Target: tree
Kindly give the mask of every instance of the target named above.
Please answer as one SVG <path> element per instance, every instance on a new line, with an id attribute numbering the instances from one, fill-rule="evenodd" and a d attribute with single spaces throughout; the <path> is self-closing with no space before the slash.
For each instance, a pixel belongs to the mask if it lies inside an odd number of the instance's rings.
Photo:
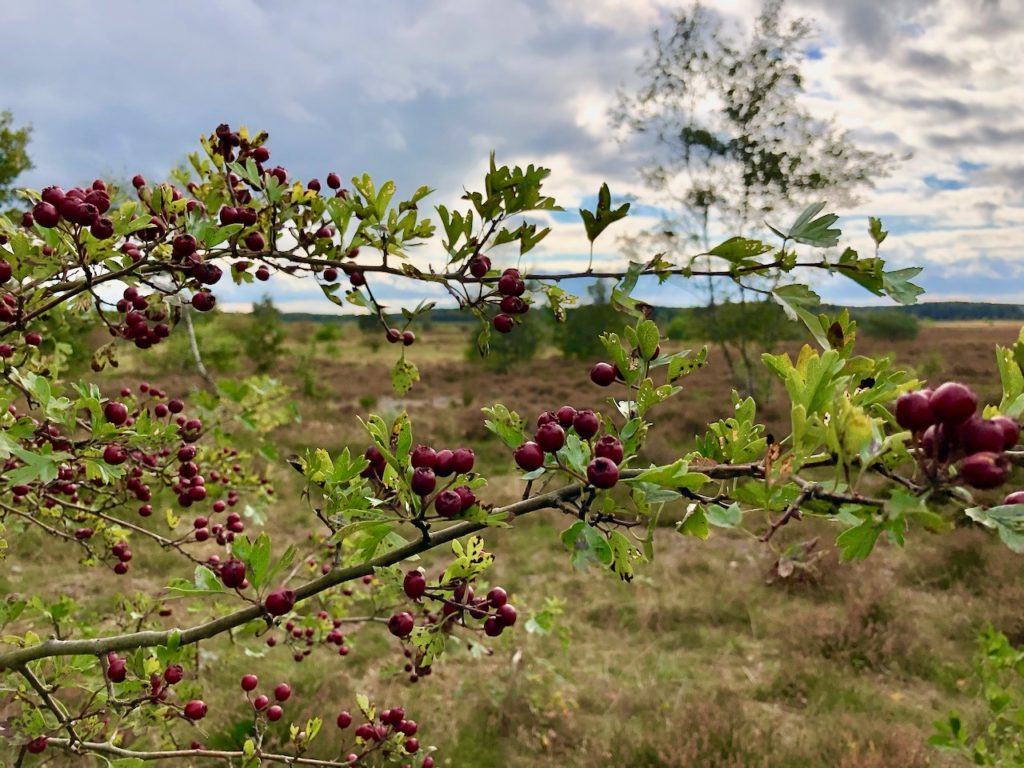
<path id="1" fill-rule="evenodd" d="M 595 328 L 622 334 L 625 318 L 609 301 L 609 289 L 604 281 L 599 280 L 587 288 L 591 299 L 590 303 L 567 310 L 565 322 L 559 326 L 557 338 L 560 350 L 565 357 L 579 359 L 592 359 L 603 354 L 603 346 L 600 339 L 595 333 Z"/>
<path id="2" fill-rule="evenodd" d="M 27 149 L 31 134 L 31 127 L 26 125 L 18 128 L 13 128 L 13 114 L 9 111 L 3 111 L 0 115 L 0 207 L 5 208 L 12 202 L 12 186 L 17 177 L 22 173 L 33 168 Z"/>
<path id="3" fill-rule="evenodd" d="M 248 358 L 254 362 L 259 372 L 267 372 L 275 367 L 280 356 L 285 334 L 280 311 L 275 307 L 269 295 L 264 295 L 259 302 L 254 302 L 249 316 L 251 327 L 245 337 L 245 349 Z"/>
<path id="4" fill-rule="evenodd" d="M 801 18 L 783 22 L 783 0 L 766 0 L 748 39 L 737 39 L 726 30 L 720 17 L 699 3 L 674 15 L 667 32 L 655 28 L 652 49 L 639 71 L 641 83 L 635 94 L 622 93 L 613 120 L 633 133 L 650 157 L 641 168 L 642 177 L 668 211 L 662 226 L 642 239 L 643 245 L 677 253 L 695 247 L 711 251 L 713 234 L 728 231 L 750 236 L 762 236 L 765 218 L 778 210 L 803 206 L 817 199 L 829 199 L 835 204 L 849 204 L 859 188 L 868 187 L 884 172 L 888 158 L 857 147 L 847 132 L 839 130 L 833 123 L 814 116 L 800 103 L 805 87 L 800 65 L 813 28 Z M 723 355 L 741 386 L 752 392 L 761 390 L 754 380 L 759 346 L 749 340 L 767 334 L 734 321 L 729 324 L 741 333 L 720 340 Z M 732 299 L 740 304 L 769 298 L 739 283 Z M 720 282 L 709 276 L 705 291 L 709 305 L 714 309 L 723 298 Z"/>
<path id="5" fill-rule="evenodd" d="M 409 414 L 364 416 L 365 442 L 332 451 L 317 445 L 278 463 L 304 481 L 290 503 L 308 505 L 309 528 L 282 542 L 259 530 L 262 511 L 275 493 L 266 463 L 278 461 L 269 430 L 290 420 L 286 389 L 267 377 L 218 379 L 211 390 L 178 397 L 156 381 L 104 393 L 105 379 L 65 382 L 57 376 L 67 349 L 53 335 L 68 314 L 90 319 L 113 339 L 93 353 L 94 370 L 114 365 L 126 343 L 146 352 L 179 334 L 183 307 L 207 313 L 216 305 L 215 287 L 228 275 L 238 284 L 284 275 L 311 280 L 332 300 L 370 309 L 396 353 L 392 385 L 404 393 L 417 381 L 415 324 L 432 306 L 403 309 L 401 330 L 372 292 L 381 277 L 432 291 L 440 284 L 458 307 L 498 333 L 520 333 L 525 309 L 544 293 L 558 316 L 569 298 L 558 284 L 576 275 L 493 268 L 487 255 L 493 244 L 514 244 L 524 253 L 546 235 L 522 215 L 557 207 L 543 189 L 547 168 L 489 165 L 481 191 L 467 192 L 463 210 L 437 205 L 443 259 L 423 272 L 406 261 L 406 249 L 434 237 L 434 225 L 421 215 L 426 186 L 394 204 L 395 185 L 357 176 L 347 191 L 333 172 L 321 182 L 291 183 L 283 166 L 268 167 L 267 136 L 221 125 L 190 160 L 195 175 L 159 185 L 133 178 L 134 198 L 111 207 L 112 190 L 100 179 L 88 189 L 46 187 L 30 219 L 0 217 L 0 545 L 14 540 L 13 557 L 30 557 L 40 539 L 79 555 L 80 580 L 113 600 L 116 579 L 140 569 L 147 576 L 117 598 L 123 610 L 88 611 L 42 584 L 25 583 L 0 604 L 0 683 L 9 694 L 1 736 L 24 765 L 36 754 L 57 751 L 76 761 L 89 754 L 124 765 L 214 759 L 239 765 L 434 766 L 419 725 L 400 705 L 380 710 L 361 694 L 352 705 L 309 700 L 321 714 L 295 723 L 292 688 L 258 679 L 264 653 L 338 660 L 353 632 L 388 632 L 401 647 L 412 680 L 427 676 L 456 646 L 480 647 L 523 625 L 514 596 L 490 580 L 494 558 L 483 535 L 511 535 L 522 516 L 546 509 L 566 515 L 559 541 L 574 565 L 629 582 L 654 554 L 653 529 L 663 508 L 679 515 L 678 533 L 706 540 L 712 528 L 738 528 L 772 546 L 807 516 L 835 521 L 844 559 L 866 558 L 881 535 L 899 544 L 965 513 L 1021 551 L 1021 493 L 992 497 L 1024 455 L 1017 447 L 1024 402 L 1024 341 L 996 350 L 1003 392 L 979 417 L 976 393 L 953 381 L 929 390 L 887 361 L 854 355 L 855 327 L 846 315 L 815 315 L 815 295 L 799 283 L 775 289 L 779 300 L 803 321 L 820 350 L 805 345 L 798 358 L 765 354 L 764 364 L 786 384 L 792 418 L 785 435 L 774 439 L 756 419 L 756 401 L 733 396 L 734 415 L 715 423 L 678 459 L 657 466 L 643 456 L 660 404 L 679 395 L 686 377 L 706 365 L 706 351 L 670 353 L 632 290 L 641 278 L 709 275 L 698 255 L 671 262 L 660 256 L 619 267 L 610 302 L 628 318 L 619 332 L 602 334 L 603 357 L 589 377 L 612 394 L 599 412 L 571 408 L 520 417 L 499 402 L 485 409 L 485 424 L 523 475 L 512 502 L 499 504 L 473 449 L 415 436 Z M 881 257 L 831 256 L 835 217 L 813 205 L 780 231 L 782 244 L 752 255 L 740 239 L 735 280 L 816 268 L 848 277 L 868 290 L 911 301 L 913 270 L 886 271 Z M 245 662 L 237 704 L 208 704 L 215 658 Z M 413 558 L 443 546 L 451 555 L 427 570 Z M 608 212 L 601 206 L 583 217 L 592 242 Z M 335 737 L 321 736 L 324 714 L 336 721 Z M 340 298 L 339 272 L 348 276 L 349 290 Z"/>

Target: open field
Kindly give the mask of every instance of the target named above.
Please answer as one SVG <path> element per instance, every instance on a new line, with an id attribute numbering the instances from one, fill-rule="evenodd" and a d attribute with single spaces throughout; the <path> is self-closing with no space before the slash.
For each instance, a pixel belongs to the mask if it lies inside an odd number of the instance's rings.
<path id="1" fill-rule="evenodd" d="M 708 543 L 681 537 L 670 528 L 659 531 L 657 557 L 630 586 L 603 574 L 575 572 L 558 538 L 565 521 L 553 510 L 520 521 L 513 530 L 488 532 L 486 541 L 497 556 L 496 575 L 525 615 L 543 608 L 545 595 L 560 599 L 556 631 L 544 636 L 525 632 L 525 620 L 495 643 L 492 658 L 450 654 L 432 675 L 412 686 L 397 669 L 402 655 L 383 631 L 359 631 L 350 636 L 351 655 L 342 658 L 321 650 L 299 665 L 280 647 L 261 660 L 261 677 L 288 679 L 298 693 L 288 716 L 332 715 L 365 690 L 384 705 L 400 700 L 421 725 L 422 742 L 439 746 L 438 763 L 452 768 L 592 766 L 750 768 L 876 768 L 956 765 L 924 745 L 933 721 L 953 709 L 976 715 L 975 635 L 988 622 L 1024 642 L 1024 572 L 1022 560 L 981 531 L 966 528 L 941 538 L 916 532 L 906 550 L 884 545 L 865 563 L 839 565 L 828 545 L 836 532 L 823 524 L 790 525 L 774 543 L 778 546 L 819 537 L 824 555 L 798 583 L 769 584 L 766 577 L 777 555 L 766 545 L 738 536 L 714 534 Z M 496 398 L 528 417 L 564 404 L 598 408 L 605 393 L 587 381 L 588 361 L 564 361 L 550 350 L 519 372 L 499 375 L 464 359 L 465 328 L 433 326 L 410 351 L 424 377 L 406 399 L 394 398 L 385 374 L 397 351 L 346 326 L 341 339 L 314 342 L 315 326 L 293 324 L 277 374 L 294 387 L 302 421 L 278 431 L 282 454 L 314 448 L 366 447 L 356 416 L 409 410 L 418 440 L 475 447 L 483 473 L 496 477 L 484 499 L 505 502 L 519 493 L 507 452 L 483 429 L 480 409 Z M 1005 323 L 926 325 L 916 341 L 862 341 L 861 352 L 888 354 L 926 379 L 957 378 L 973 385 L 984 402 L 999 398 L 992 344 L 1013 342 L 1019 326 Z M 686 392 L 657 412 L 648 458 L 661 462 L 686 451 L 707 422 L 728 414 L 730 379 L 712 349 L 712 364 L 685 381 Z M 0 581 L 2 593 L 39 580 L 98 609 L 112 608 L 62 563 L 67 552 L 21 536 Z M 235 681 L 247 668 L 247 658 L 224 641 L 202 647 L 203 695 L 211 707 L 210 727 L 225 726 L 245 710 Z M 174 395 L 199 385 L 186 362 L 153 355 L 128 357 L 117 371 L 104 373 L 106 391 L 152 376 Z M 314 522 L 289 469 L 275 472 L 279 501 L 267 518 L 274 541 L 299 541 Z M 130 590 L 165 582 L 172 560 L 157 553 L 144 557 L 121 585 Z M 760 416 L 772 429 L 788 417 L 777 395 Z M 336 739 L 333 725 L 320 738 Z M 248 372 L 244 362 L 231 375 Z"/>

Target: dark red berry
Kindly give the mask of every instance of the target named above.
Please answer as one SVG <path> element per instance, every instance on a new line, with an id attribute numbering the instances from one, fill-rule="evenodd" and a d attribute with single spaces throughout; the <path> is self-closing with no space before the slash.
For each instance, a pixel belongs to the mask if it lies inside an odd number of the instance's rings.
<path id="1" fill-rule="evenodd" d="M 528 472 L 533 471 L 541 467 L 544 462 L 544 450 L 536 443 L 531 441 L 523 444 L 516 448 L 513 455 L 515 461 L 519 467 Z"/>
<path id="2" fill-rule="evenodd" d="M 291 590 L 282 587 L 270 592 L 267 596 L 264 602 L 264 606 L 269 614 L 277 616 L 283 615 L 291 611 L 295 603 L 295 593 Z"/>
<path id="3" fill-rule="evenodd" d="M 932 411 L 928 396 L 921 392 L 909 392 L 900 396 L 896 402 L 895 414 L 897 422 L 902 428 L 917 432 L 923 431 L 936 422 Z"/>
<path id="4" fill-rule="evenodd" d="M 165 681 L 168 685 L 173 685 L 178 683 L 182 680 L 184 675 L 183 668 L 180 664 L 172 664 L 167 667 L 164 672 L 163 677 Z"/>
<path id="5" fill-rule="evenodd" d="M 222 565 L 220 573 L 221 579 L 225 586 L 232 588 L 238 588 L 246 578 L 246 569 L 243 562 L 236 559 L 232 559 Z"/>
<path id="6" fill-rule="evenodd" d="M 342 183 L 340 178 L 337 173 L 332 172 L 327 174 L 326 179 L 327 185 L 332 189 L 336 190 L 340 188 Z"/>
<path id="7" fill-rule="evenodd" d="M 117 426 L 123 425 L 128 420 L 128 408 L 123 403 L 112 401 L 105 404 L 104 409 L 104 413 L 105 417 L 108 422 Z"/>
<path id="8" fill-rule="evenodd" d="M 515 609 L 512 605 L 506 603 L 497 607 L 497 618 L 506 626 L 512 626 L 516 623 L 517 617 L 517 613 Z"/>
<path id="9" fill-rule="evenodd" d="M 255 690 L 258 685 L 258 679 L 256 675 L 250 674 L 242 675 L 240 682 L 241 689 L 247 692 Z"/>
<path id="10" fill-rule="evenodd" d="M 455 473 L 465 474 L 472 471 L 475 461 L 475 456 L 473 450 L 468 448 L 459 448 L 452 452 L 451 466 Z"/>
<path id="11" fill-rule="evenodd" d="M 51 228 L 56 226 L 60 220 L 60 214 L 57 208 L 49 202 L 41 201 L 34 206 L 32 212 L 35 222 L 46 228 Z"/>
<path id="12" fill-rule="evenodd" d="M 1014 420 L 1005 416 L 997 416 L 991 420 L 1001 429 L 1003 436 L 1003 450 L 1010 450 L 1014 448 L 1019 440 L 1020 436 L 1020 425 Z"/>
<path id="13" fill-rule="evenodd" d="M 514 321 L 511 315 L 502 313 L 495 316 L 493 320 L 493 327 L 500 333 L 506 334 L 511 332 L 514 327 Z"/>
<path id="14" fill-rule="evenodd" d="M 486 256 L 475 256 L 470 260 L 469 267 L 471 275 L 477 278 L 483 278 L 489 271 L 491 267 L 490 259 Z"/>
<path id="15" fill-rule="evenodd" d="M 488 592 L 487 599 L 489 604 L 495 608 L 499 608 L 507 603 L 508 600 L 507 593 L 502 587 L 494 587 Z"/>
<path id="16" fill-rule="evenodd" d="M 341 729 L 345 729 L 349 727 L 352 722 L 352 717 L 347 711 L 343 711 L 337 715 L 336 721 L 337 727 Z"/>
<path id="17" fill-rule="evenodd" d="M 599 362 L 593 366 L 590 372 L 590 377 L 593 383 L 603 387 L 610 386 L 616 379 L 616 367 L 606 362 Z"/>
<path id="18" fill-rule="evenodd" d="M 1016 491 L 1009 494 L 1004 498 L 1002 504 L 1007 505 L 1011 505 L 1024 504 L 1024 489 L 1019 491 Z"/>
<path id="19" fill-rule="evenodd" d="M 411 482 L 411 487 L 414 493 L 420 496 L 426 496 L 433 492 L 436 486 L 436 476 L 434 471 L 426 467 L 421 467 L 414 470 Z"/>
<path id="20" fill-rule="evenodd" d="M 617 464 L 622 462 L 624 455 L 623 447 L 620 441 L 613 436 L 607 435 L 596 442 L 594 449 L 594 456 L 606 458 Z"/>
<path id="21" fill-rule="evenodd" d="M 401 638 L 407 637 L 412 631 L 414 627 L 414 617 L 409 613 L 404 611 L 393 615 L 388 622 L 388 628 L 390 633 L 395 636 Z"/>
<path id="22" fill-rule="evenodd" d="M 950 424 L 959 424 L 965 421 L 975 412 L 977 405 L 977 397 L 973 390 L 960 382 L 947 382 L 936 388 L 929 398 L 929 403 L 937 421 Z"/>
<path id="23" fill-rule="evenodd" d="M 268 720 L 274 722 L 275 722 L 281 719 L 284 713 L 283 708 L 278 705 L 272 705 L 267 709 L 266 714 Z"/>
<path id="24" fill-rule="evenodd" d="M 568 429 L 573 426 L 573 422 L 577 414 L 576 409 L 571 406 L 566 405 L 558 409 L 555 414 L 558 422 L 564 429 Z"/>
<path id="25" fill-rule="evenodd" d="M 208 711 L 208 707 L 205 702 L 198 700 L 190 700 L 185 706 L 183 711 L 186 718 L 193 721 L 201 720 L 205 717 Z"/>
<path id="26" fill-rule="evenodd" d="M 274 688 L 274 699 L 281 702 L 287 701 L 290 697 L 293 691 L 287 683 L 281 683 Z"/>
<path id="27" fill-rule="evenodd" d="M 412 451 L 410 457 L 411 466 L 415 468 L 424 467 L 432 469 L 436 468 L 437 455 L 433 448 L 425 445 L 417 445 Z"/>
<path id="28" fill-rule="evenodd" d="M 473 506 L 477 500 L 472 489 L 467 486 L 460 486 L 455 488 L 455 492 L 459 494 L 462 502 L 462 511 L 464 512 Z"/>
<path id="29" fill-rule="evenodd" d="M 442 490 L 437 496 L 434 501 L 435 507 L 439 515 L 448 518 L 454 517 L 461 513 L 462 509 L 462 498 L 455 490 Z"/>
<path id="30" fill-rule="evenodd" d="M 407 573 L 403 581 L 403 589 L 408 599 L 417 600 L 423 596 L 427 586 L 425 577 L 422 572 L 418 570 L 414 570 Z"/>
<path id="31" fill-rule="evenodd" d="M 564 429 L 557 423 L 551 421 L 540 426 L 535 433 L 535 441 L 545 452 L 554 453 L 561 449 L 565 443 L 565 434 Z"/>
<path id="32" fill-rule="evenodd" d="M 28 753 L 35 754 L 40 754 L 46 749 L 48 742 L 48 736 L 43 735 L 30 740 L 25 746 L 25 748 Z"/>
<path id="33" fill-rule="evenodd" d="M 594 436 L 599 430 L 599 422 L 595 413 L 590 410 L 583 410 L 577 412 L 573 418 L 572 425 L 578 436 L 583 439 L 588 439 Z"/>
<path id="34" fill-rule="evenodd" d="M 1004 449 L 1004 435 L 1002 427 L 992 421 L 973 415 L 959 426 L 959 438 L 965 453 L 990 452 L 998 453 Z"/>
<path id="35" fill-rule="evenodd" d="M 447 477 L 455 472 L 454 463 L 454 452 L 448 449 L 444 449 L 437 452 L 435 467 L 436 474 L 441 477 Z"/>
<path id="36" fill-rule="evenodd" d="M 979 489 L 988 489 L 997 487 L 1005 481 L 1009 474 L 1009 463 L 1002 455 L 990 452 L 979 452 L 968 456 L 962 460 L 959 466 L 961 478 L 966 484 Z"/>
<path id="37" fill-rule="evenodd" d="M 587 477 L 589 482 L 596 487 L 602 489 L 607 489 L 612 487 L 618 482 L 619 476 L 619 470 L 616 464 L 609 459 L 604 457 L 596 457 L 587 465 Z"/>

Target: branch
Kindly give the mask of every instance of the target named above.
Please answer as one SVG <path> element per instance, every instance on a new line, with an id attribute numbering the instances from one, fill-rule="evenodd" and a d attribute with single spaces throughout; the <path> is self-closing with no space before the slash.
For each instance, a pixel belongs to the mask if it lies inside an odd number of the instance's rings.
<path id="1" fill-rule="evenodd" d="M 66 716 L 46 689 L 30 669 L 26 666 L 22 666 L 17 670 L 28 682 L 41 698 L 46 705 L 53 713 L 56 718 L 64 727 L 68 732 L 70 737 L 69 744 L 80 743 L 81 739 L 76 732 L 71 722 Z"/>
<path id="2" fill-rule="evenodd" d="M 189 757 L 203 759 L 231 760 L 251 757 L 240 751 L 229 751 L 198 749 L 191 749 L 156 751 L 135 751 L 122 748 L 106 742 L 78 742 L 73 744 L 72 739 L 58 738 L 49 738 L 48 745 L 64 748 L 76 748 L 82 752 L 89 752 L 145 761 L 155 761 L 173 758 Z M 351 768 L 352 763 L 317 759 L 280 754 L 268 753 L 258 751 L 253 754 L 261 760 L 288 765 L 298 765 L 317 766 L 321 768 Z"/>

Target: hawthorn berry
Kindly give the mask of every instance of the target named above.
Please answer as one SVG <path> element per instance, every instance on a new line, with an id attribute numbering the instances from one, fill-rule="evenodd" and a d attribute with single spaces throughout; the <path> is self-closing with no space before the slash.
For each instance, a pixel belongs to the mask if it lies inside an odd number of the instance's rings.
<path id="1" fill-rule="evenodd" d="M 243 691 L 250 692 L 256 689 L 258 685 L 258 679 L 256 675 L 250 674 L 244 674 L 240 680 L 240 685 Z"/>
<path id="2" fill-rule="evenodd" d="M 486 619 L 484 623 L 484 631 L 487 636 L 492 637 L 497 637 L 503 632 L 504 626 L 498 618 L 491 616 Z"/>
<path id="3" fill-rule="evenodd" d="M 589 482 L 596 487 L 600 489 L 608 489 L 615 486 L 619 478 L 619 470 L 616 464 L 608 458 L 599 456 L 593 459 L 587 466 L 587 477 Z"/>
<path id="4" fill-rule="evenodd" d="M 212 310 L 216 303 L 216 297 L 210 291 L 200 291 L 193 294 L 191 301 L 193 308 L 200 312 L 204 312 Z"/>
<path id="5" fill-rule="evenodd" d="M 966 484 L 979 489 L 988 489 L 997 487 L 1005 481 L 1009 474 L 1009 462 L 1000 454 L 989 452 L 978 452 L 968 456 L 961 461 L 959 468 L 961 478 Z"/>
<path id="6" fill-rule="evenodd" d="M 7 282 L 12 277 L 13 271 L 9 262 L 4 259 L 0 258 L 0 284 Z"/>
<path id="7" fill-rule="evenodd" d="M 928 396 L 921 391 L 904 393 L 896 400 L 895 415 L 898 424 L 905 429 L 915 432 L 922 432 L 935 422 L 935 417 L 932 411 Z"/>
<path id="8" fill-rule="evenodd" d="M 502 313 L 495 316 L 492 322 L 494 329 L 500 333 L 506 334 L 512 331 L 515 323 L 513 317 L 507 314 Z"/>
<path id="9" fill-rule="evenodd" d="M 458 448 L 452 452 L 451 465 L 454 472 L 460 474 L 465 474 L 472 471 L 475 461 L 475 455 L 472 449 L 466 448 Z"/>
<path id="10" fill-rule="evenodd" d="M 108 422 L 116 426 L 123 425 L 127 420 L 129 414 L 127 406 L 122 403 L 115 401 L 110 401 L 104 405 L 104 416 Z"/>
<path id="11" fill-rule="evenodd" d="M 183 678 L 184 674 L 183 667 L 179 664 L 172 664 L 166 668 L 163 674 L 163 678 L 168 685 L 173 685 L 179 683 Z"/>
<path id="12" fill-rule="evenodd" d="M 454 465 L 454 452 L 447 449 L 443 449 L 437 452 L 435 467 L 434 469 L 437 475 L 441 477 L 447 477 L 455 472 Z"/>
<path id="13" fill-rule="evenodd" d="M 253 698 L 253 706 L 256 711 L 263 711 L 269 704 L 269 697 L 263 694 L 260 694 Z M 272 638 L 268 638 L 269 642 Z"/>
<path id="14" fill-rule="evenodd" d="M 464 512 L 473 506 L 477 500 L 475 495 L 471 488 L 467 486 L 459 486 L 454 489 L 455 491 L 460 497 L 462 504 L 462 511 Z"/>
<path id="15" fill-rule="evenodd" d="M 107 446 L 104 450 L 103 455 L 103 459 L 105 463 L 116 466 L 123 463 L 127 460 L 128 455 L 124 448 L 119 445 L 113 444 Z"/>
<path id="16" fill-rule="evenodd" d="M 469 270 L 472 276 L 478 278 L 483 278 L 490 271 L 491 265 L 490 259 L 486 256 L 474 256 L 469 263 Z"/>
<path id="17" fill-rule="evenodd" d="M 426 496 L 433 492 L 436 486 L 436 476 L 434 470 L 426 467 L 421 467 L 414 470 L 410 484 L 413 492 L 420 496 Z"/>
<path id="18" fill-rule="evenodd" d="M 398 343 L 402 338 L 402 334 L 400 330 L 396 328 L 388 328 L 386 335 L 387 341 L 390 343 Z"/>
<path id="19" fill-rule="evenodd" d="M 411 346 L 415 342 L 416 338 L 414 332 L 410 330 L 405 330 L 402 335 L 402 342 L 404 346 Z"/>
<path id="20" fill-rule="evenodd" d="M 295 593 L 289 589 L 282 587 L 269 593 L 265 599 L 264 606 L 268 613 L 275 616 L 279 616 L 289 613 L 295 605 Z"/>
<path id="21" fill-rule="evenodd" d="M 579 437 L 585 440 L 594 436 L 599 431 L 599 422 L 595 413 L 591 410 L 583 410 L 577 412 L 573 418 L 572 422 L 572 426 Z"/>
<path id="22" fill-rule="evenodd" d="M 974 414 L 959 426 L 959 439 L 966 453 L 986 452 L 1001 452 L 1004 447 L 1004 433 L 1001 425 L 991 420 L 984 419 Z"/>
<path id="23" fill-rule="evenodd" d="M 342 729 L 346 729 L 351 725 L 352 719 L 351 715 L 347 711 L 343 711 L 338 714 L 336 719 L 336 723 L 338 728 Z"/>
<path id="24" fill-rule="evenodd" d="M 193 721 L 202 720 L 208 712 L 208 707 L 206 703 L 201 700 L 190 700 L 185 706 L 183 711 L 186 718 Z"/>
<path id="25" fill-rule="evenodd" d="M 404 743 L 403 746 L 406 752 L 410 754 L 415 754 L 419 749 L 419 743 L 417 739 L 413 738 L 407 738 Z"/>
<path id="26" fill-rule="evenodd" d="M 40 754 L 45 750 L 48 744 L 48 736 L 42 735 L 29 741 L 25 746 L 26 752 L 33 754 Z"/>
<path id="27" fill-rule="evenodd" d="M 577 413 L 576 409 L 571 406 L 566 405 L 559 408 L 555 413 L 556 418 L 559 424 L 564 429 L 568 429 L 573 426 L 573 423 Z"/>
<path id="28" fill-rule="evenodd" d="M 977 405 L 977 396 L 971 388 L 959 382 L 946 382 L 934 390 L 929 398 L 929 403 L 937 421 L 950 424 L 959 424 L 965 421 L 975 412 Z"/>
<path id="29" fill-rule="evenodd" d="M 1002 504 L 1007 505 L 1024 504 L 1024 490 L 1016 491 L 1009 494 L 1004 498 Z"/>
<path id="30" fill-rule="evenodd" d="M 565 433 L 563 428 L 556 422 L 549 422 L 540 426 L 535 433 L 535 441 L 546 453 L 554 453 L 561 449 L 565 443 Z"/>
<path id="31" fill-rule="evenodd" d="M 612 435 L 606 435 L 598 440 L 594 448 L 594 455 L 598 457 L 604 457 L 618 464 L 622 462 L 624 455 L 624 450 L 620 441 Z"/>
<path id="32" fill-rule="evenodd" d="M 499 608 L 507 603 L 508 598 L 507 593 L 503 588 L 495 586 L 488 592 L 487 599 L 490 605 L 495 608 Z"/>
<path id="33" fill-rule="evenodd" d="M 356 270 L 358 271 L 352 271 L 349 275 L 350 282 L 352 286 L 356 287 L 360 287 L 366 284 L 365 276 L 364 276 L 363 272 Z"/>
<path id="34" fill-rule="evenodd" d="M 291 687 L 286 683 L 280 683 L 275 688 L 273 693 L 276 701 L 281 702 L 287 701 L 290 697 L 292 693 Z"/>
<path id="35" fill-rule="evenodd" d="M 239 588 L 245 580 L 246 576 L 246 569 L 244 563 L 240 560 L 232 559 L 222 565 L 220 572 L 221 579 L 225 586 L 232 588 Z"/>
<path id="36" fill-rule="evenodd" d="M 59 223 L 61 214 L 52 203 L 41 201 L 33 207 L 32 215 L 36 223 L 43 227 L 48 228 L 54 227 Z"/>
<path id="37" fill-rule="evenodd" d="M 338 270 L 332 267 L 329 267 L 324 270 L 323 274 L 323 278 L 325 282 L 332 283 L 336 281 L 338 277 Z"/>
<path id="38" fill-rule="evenodd" d="M 1009 450 L 1015 447 L 1020 437 L 1020 426 L 1016 421 L 1008 417 L 1000 415 L 992 419 L 992 422 L 999 426 L 1003 434 L 1003 450 Z"/>
<path id="39" fill-rule="evenodd" d="M 609 386 L 615 381 L 617 374 L 615 366 L 605 362 L 599 362 L 593 366 L 590 372 L 590 377 L 593 383 L 603 387 Z"/>
<path id="40" fill-rule="evenodd" d="M 342 183 L 340 178 L 337 173 L 332 172 L 327 174 L 326 179 L 327 185 L 332 189 L 336 190 L 340 188 Z"/>
<path id="41" fill-rule="evenodd" d="M 396 637 L 401 638 L 409 636 L 414 628 L 414 618 L 410 613 L 402 611 L 391 616 L 388 622 L 388 629 L 390 633 Z"/>
<path id="42" fill-rule="evenodd" d="M 515 609 L 512 605 L 505 603 L 498 607 L 496 613 L 499 620 L 506 626 L 512 626 L 516 623 L 517 617 L 517 613 Z"/>
<path id="43" fill-rule="evenodd" d="M 544 452 L 540 445 L 535 442 L 530 441 L 523 444 L 516 448 L 513 455 L 515 461 L 521 469 L 528 472 L 533 471 L 541 467 L 544 462 Z"/>
<path id="44" fill-rule="evenodd" d="M 261 281 L 268 281 L 270 277 L 270 273 L 269 269 L 265 266 L 261 266 L 257 268 L 254 274 L 256 278 Z"/>
<path id="45" fill-rule="evenodd" d="M 427 586 L 426 579 L 422 572 L 418 570 L 413 570 L 406 574 L 403 581 L 403 591 L 409 599 L 415 600 L 419 600 L 425 592 Z"/>
<path id="46" fill-rule="evenodd" d="M 278 705 L 271 705 L 266 711 L 266 716 L 269 721 L 275 722 L 281 719 L 284 713 L 284 711 L 282 707 Z"/>
<path id="47" fill-rule="evenodd" d="M 455 490 L 443 490 L 435 497 L 434 504 L 439 515 L 443 517 L 450 518 L 454 517 L 461 513 L 463 509 L 463 504 L 461 496 Z"/>
<path id="48" fill-rule="evenodd" d="M 433 469 L 436 467 L 437 455 L 433 448 L 422 444 L 416 446 L 412 451 L 410 455 L 410 463 L 413 468 L 419 468 L 423 467 Z"/>
<path id="49" fill-rule="evenodd" d="M 42 342 L 42 338 L 41 334 L 35 331 L 29 331 L 24 336 L 25 343 L 30 346 L 39 347 Z"/>

